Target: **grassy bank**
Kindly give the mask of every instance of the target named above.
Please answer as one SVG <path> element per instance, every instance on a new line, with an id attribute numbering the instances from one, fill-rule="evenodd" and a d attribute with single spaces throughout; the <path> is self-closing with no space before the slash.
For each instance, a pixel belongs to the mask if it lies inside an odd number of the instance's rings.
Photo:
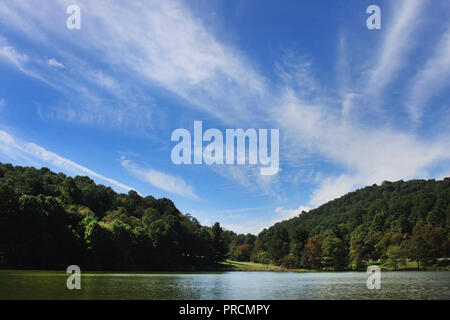
<path id="1" fill-rule="evenodd" d="M 265 264 L 250 262 L 246 262 L 230 260 L 225 261 L 220 263 L 224 270 L 239 271 L 260 271 L 283 272 L 318 272 L 323 271 L 328 272 L 332 272 L 335 270 L 322 270 L 300 269 L 295 269 L 283 268 L 279 266 L 269 264 Z M 385 265 L 379 265 L 382 271 L 449 271 L 449 267 L 432 265 L 422 266 L 421 264 L 420 270 L 417 269 L 417 263 L 409 261 L 404 264 L 398 266 L 396 270 L 393 267 Z M 378 265 L 374 261 L 373 265 Z M 347 271 L 353 271 L 351 270 L 344 270 Z"/>
<path id="2" fill-rule="evenodd" d="M 291 269 L 283 268 L 279 266 L 269 264 L 265 264 L 250 262 L 235 261 L 231 260 L 227 260 L 221 263 L 224 267 L 230 270 L 237 271 L 261 271 L 284 272 L 314 272 L 314 270 L 300 269 Z"/>
<path id="3" fill-rule="evenodd" d="M 448 266 L 434 264 L 432 265 L 427 265 L 421 264 L 419 270 L 416 262 L 408 261 L 403 264 L 399 265 L 395 269 L 393 266 L 385 265 L 387 264 L 380 265 L 381 270 L 384 271 L 450 271 L 450 267 Z"/>

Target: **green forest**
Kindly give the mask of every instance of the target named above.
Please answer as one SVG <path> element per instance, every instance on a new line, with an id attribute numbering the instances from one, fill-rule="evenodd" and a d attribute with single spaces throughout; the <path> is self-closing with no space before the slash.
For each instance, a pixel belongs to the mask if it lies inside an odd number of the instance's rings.
<path id="1" fill-rule="evenodd" d="M 95 184 L 90 178 L 79 176 L 73 178 L 62 173 L 56 174 L 45 168 L 40 169 L 0 164 L 0 266 L 19 268 L 65 268 L 73 263 L 85 269 L 98 270 L 189 270 L 202 269 L 213 266 L 224 259 L 230 242 L 235 234 L 222 229 L 218 223 L 210 227 L 201 226 L 193 216 L 181 214 L 170 199 L 156 199 L 152 196 L 142 197 L 134 191 L 124 194 L 118 194 L 109 187 Z"/>
<path id="2" fill-rule="evenodd" d="M 302 212 L 295 218 L 278 223 L 268 229 L 264 230 L 256 237 L 238 235 L 231 244 L 229 253 L 231 258 L 235 260 L 279 265 L 286 268 L 330 270 L 362 270 L 370 264 L 379 264 L 387 266 L 392 270 L 397 270 L 408 262 L 412 262 L 419 268 L 425 265 L 443 267 L 448 266 L 448 259 L 450 251 L 449 233 L 450 213 L 450 177 L 441 181 L 431 180 L 419 180 L 390 182 L 386 181 L 379 186 L 374 185 L 361 189 L 329 202 L 309 212 Z"/>
<path id="3" fill-rule="evenodd" d="M 214 270 L 226 258 L 235 260 L 277 265 L 282 267 L 323 270 L 359 270 L 373 263 L 387 264 L 397 270 L 407 261 L 414 261 L 418 268 L 425 265 L 448 265 L 444 257 L 449 257 L 450 177 L 441 181 L 429 180 L 386 182 L 361 189 L 329 202 L 309 212 L 301 212 L 296 218 L 278 223 L 256 236 L 251 234 L 244 235 L 225 230 L 217 222 L 212 226 L 203 226 L 191 215 L 181 213 L 168 198 L 157 199 L 151 196 L 143 197 L 134 191 L 122 195 L 108 187 L 96 184 L 91 178 L 79 176 L 73 177 L 44 168 L 38 169 L 0 163 L 0 268 L 65 268 L 72 263 L 91 270 L 156 270 L 160 271 L 183 270 Z"/>

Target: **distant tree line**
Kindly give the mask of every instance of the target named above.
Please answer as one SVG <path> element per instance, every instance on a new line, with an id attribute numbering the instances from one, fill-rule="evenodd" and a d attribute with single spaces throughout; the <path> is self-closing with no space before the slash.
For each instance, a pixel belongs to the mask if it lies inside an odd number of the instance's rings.
<path id="1" fill-rule="evenodd" d="M 331 270 L 363 269 L 369 264 L 383 264 L 393 269 L 401 268 L 407 260 L 415 262 L 418 268 L 426 264 L 448 265 L 448 261 L 439 258 L 449 257 L 450 250 L 449 233 L 450 211 L 450 177 L 441 181 L 429 180 L 421 180 L 386 182 L 379 186 L 375 185 L 367 187 L 334 200 L 308 212 L 302 212 L 295 218 L 278 223 L 271 227 L 262 231 L 257 237 L 238 235 L 232 242 L 229 251 L 230 257 L 237 260 L 279 265 L 288 268 L 297 268 Z"/>
<path id="2" fill-rule="evenodd" d="M 199 269 L 214 265 L 225 258 L 229 245 L 236 234 L 222 229 L 218 222 L 211 227 L 202 226 L 193 216 L 181 214 L 170 199 L 156 199 L 152 196 L 142 197 L 134 191 L 124 194 L 118 194 L 110 188 L 96 184 L 88 177 L 77 176 L 73 178 L 60 173 L 56 174 L 45 168 L 39 170 L 29 167 L 14 166 L 0 163 L 0 266 L 20 268 L 59 268 L 74 264 L 90 269 L 164 270 Z"/>
<path id="3" fill-rule="evenodd" d="M 440 181 L 420 180 L 389 182 L 364 188 L 329 202 L 317 208 L 264 230 L 257 236 L 250 234 L 244 235 L 225 230 L 217 223 L 210 227 L 203 226 L 190 214 L 182 215 L 170 199 L 156 199 L 151 196 L 142 197 L 134 191 L 124 194 L 115 193 L 111 188 L 96 184 L 88 177 L 71 177 L 61 173 L 57 174 L 46 168 L 38 169 L 0 163 L 0 267 L 27 268 L 62 268 L 74 263 L 86 269 L 161 270 L 194 270 L 217 267 L 217 263 L 227 258 L 237 260 L 279 265 L 288 268 L 299 268 L 329 270 L 364 269 L 368 264 L 377 263 L 388 265 L 394 269 L 401 268 L 406 261 L 415 261 L 418 268 L 427 264 L 447 263 L 439 259 L 449 257 L 450 177 Z"/>

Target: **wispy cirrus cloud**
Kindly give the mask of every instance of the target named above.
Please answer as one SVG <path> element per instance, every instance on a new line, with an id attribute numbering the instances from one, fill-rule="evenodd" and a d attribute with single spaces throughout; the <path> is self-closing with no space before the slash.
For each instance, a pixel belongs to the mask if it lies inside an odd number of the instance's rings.
<path id="1" fill-rule="evenodd" d="M 19 51 L 13 46 L 9 44 L 9 42 L 5 38 L 0 35 L 0 60 L 3 60 L 15 66 L 19 71 L 28 76 L 43 82 L 50 86 L 54 86 L 54 84 L 48 80 L 38 72 L 35 71 L 31 65 L 34 61 L 26 54 Z"/>
<path id="2" fill-rule="evenodd" d="M 276 220 L 278 220 L 273 223 L 286 220 L 299 216 L 302 212 L 307 212 L 312 209 L 306 206 L 301 205 L 297 208 L 293 209 L 289 209 L 282 207 L 278 207 L 274 210 L 278 215 Z"/>
<path id="3" fill-rule="evenodd" d="M 144 168 L 138 165 L 132 161 L 122 158 L 121 162 L 122 166 L 128 170 L 132 174 L 139 179 L 143 181 L 152 185 L 157 188 L 165 191 L 169 193 L 191 198 L 196 199 L 200 199 L 195 193 L 193 187 L 187 183 L 180 177 L 161 172 L 151 168 Z"/>
<path id="4" fill-rule="evenodd" d="M 254 117 L 255 100 L 262 100 L 265 90 L 265 80 L 236 49 L 222 44 L 191 12 L 185 4 L 179 1 L 157 1 L 119 3 L 97 1 L 80 4 L 83 12 L 89 12 L 89 22 L 95 25 L 95 33 L 83 33 L 84 29 L 79 30 L 82 41 L 71 42 L 69 46 L 89 55 L 89 60 L 81 62 L 94 71 L 89 74 L 99 82 L 109 87 L 115 81 L 112 74 L 109 79 L 95 72 L 96 68 L 87 61 L 100 61 L 117 71 L 120 76 L 127 74 L 133 78 L 146 79 L 147 83 L 140 81 L 141 88 L 162 87 L 182 98 L 192 106 L 208 112 L 223 120 L 237 120 L 229 114 L 239 114 L 239 119 L 249 119 Z M 17 28 L 31 38 L 38 39 L 41 45 L 53 48 L 53 39 L 58 39 L 68 45 L 64 38 L 68 36 L 68 30 L 58 25 L 58 19 L 48 19 L 47 16 L 56 16 L 64 11 L 67 1 L 53 0 L 45 3 L 40 10 L 35 10 L 34 3 L 27 1 L 0 6 L 0 16 L 11 28 Z M 76 60 L 69 50 L 60 50 L 59 56 L 65 56 L 67 61 Z M 77 76 L 75 68 L 72 76 Z M 86 22 L 85 28 L 90 28 Z"/>
<path id="5" fill-rule="evenodd" d="M 118 82 L 112 77 L 100 70 L 83 68 L 79 59 L 74 59 L 75 67 L 65 65 L 52 58 L 47 61 L 37 56 L 32 57 L 19 51 L 0 36 L 0 58 L 13 65 L 24 74 L 43 83 L 69 97 L 68 102 L 57 105 L 51 105 L 40 111 L 41 115 L 49 119 L 92 124 L 92 123 L 121 128 L 141 128 L 149 123 L 152 118 L 153 101 L 145 97 L 139 101 L 131 93 L 125 94 Z M 55 69 L 55 72 L 49 72 L 42 66 L 49 66 Z M 93 84 L 98 88 L 104 89 L 103 93 L 93 89 Z M 59 72 L 64 68 L 69 72 Z M 73 77 L 74 72 L 78 77 Z"/>
<path id="6" fill-rule="evenodd" d="M 389 128 L 380 129 L 367 127 L 362 128 L 353 122 L 343 121 L 338 114 L 332 112 L 326 105 L 318 104 L 309 104 L 296 96 L 292 90 L 288 90 L 282 103 L 282 115 L 279 124 L 288 137 L 301 137 L 297 139 L 283 141 L 286 147 L 295 150 L 302 150 L 311 154 L 315 153 L 329 159 L 340 166 L 341 174 L 336 176 L 332 174 L 322 178 L 312 196 L 310 202 L 310 206 L 316 206 L 340 196 L 359 187 L 388 180 L 409 179 L 419 177 L 427 177 L 429 173 L 428 169 L 441 161 L 447 161 L 450 157 L 450 143 L 445 134 L 431 140 L 424 140 L 413 134 Z"/>
<path id="7" fill-rule="evenodd" d="M 386 35 L 379 52 L 379 56 L 376 64 L 374 68 L 370 70 L 370 75 L 365 94 L 369 94 L 373 97 L 377 97 L 382 94 L 383 89 L 393 81 L 398 74 L 399 70 L 404 67 L 407 63 L 410 51 L 416 44 L 414 37 L 415 31 L 420 25 L 421 14 L 426 4 L 424 0 L 410 0 L 397 2 L 394 9 L 394 15 L 391 19 L 391 23 L 386 31 Z"/>
<path id="8" fill-rule="evenodd" d="M 110 76 L 99 70 L 90 70 L 85 73 L 85 75 L 87 78 L 95 83 L 99 86 L 108 90 L 118 92 L 116 91 L 120 90 L 120 86 L 114 78 Z"/>
<path id="9" fill-rule="evenodd" d="M 58 68 L 65 68 L 64 64 L 60 62 L 53 58 L 49 58 L 47 62 L 48 66 Z"/>
<path id="10" fill-rule="evenodd" d="M 281 207 L 275 208 L 271 214 L 267 215 L 263 218 L 254 216 L 248 221 L 242 224 L 230 223 L 223 223 L 223 225 L 226 229 L 234 231 L 238 233 L 245 234 L 250 233 L 255 235 L 279 222 L 294 218 L 300 215 L 304 212 L 308 212 L 311 208 L 304 206 L 300 205 L 299 207 L 292 209 Z"/>
<path id="11" fill-rule="evenodd" d="M 0 59 L 1 59 L 14 65 L 19 70 L 25 74 L 35 78 L 38 77 L 33 73 L 26 69 L 24 65 L 29 61 L 29 57 L 25 54 L 19 52 L 12 46 L 7 42 L 7 40 L 0 36 Z"/>
<path id="12" fill-rule="evenodd" d="M 280 199 L 282 196 L 282 192 L 278 175 L 260 175 L 260 168 L 256 166 L 246 165 L 212 165 L 211 168 L 214 172 L 227 180 L 233 189 L 238 189 L 245 188 L 247 192 L 258 193 L 262 196 L 266 196 L 268 195 Z"/>
<path id="13" fill-rule="evenodd" d="M 3 37 L 0 37 L 0 57 L 1 57 L 17 66 L 20 70 L 23 70 L 23 64 L 27 62 L 29 59 L 27 55 L 17 52 L 15 48 L 10 45 L 9 44 Z"/>
<path id="14" fill-rule="evenodd" d="M 46 48 L 53 49 L 53 38 L 62 44 L 54 56 L 61 58 L 68 72 L 55 71 L 54 79 L 76 91 L 83 99 L 84 107 L 65 106 L 55 111 L 58 118 L 91 123 L 134 125 L 150 118 L 153 114 L 146 117 L 149 108 L 141 107 L 143 101 L 134 99 L 133 91 L 126 91 L 123 79 L 132 79 L 134 85 L 143 91 L 159 89 L 185 101 L 176 108 L 196 108 L 236 128 L 243 125 L 280 128 L 283 137 L 281 154 L 283 165 L 294 167 L 309 157 L 318 157 L 322 163 L 332 163 L 339 172 L 326 172 L 314 169 L 323 178 L 316 182 L 308 206 L 316 206 L 361 186 L 388 180 L 426 177 L 435 164 L 449 159 L 449 147 L 446 133 L 424 138 L 419 133 L 392 126 L 388 123 L 376 124 L 353 117 L 355 110 L 376 110 L 376 116 L 393 116 L 393 110 L 378 110 L 378 99 L 384 100 L 389 88 L 408 65 L 410 55 L 417 46 L 414 37 L 426 8 L 424 0 L 397 1 L 390 20 L 380 32 L 381 42 L 374 58 L 360 59 L 369 66 L 354 78 L 347 55 L 356 53 L 347 51 L 342 41 L 342 69 L 346 75 L 338 96 L 333 95 L 323 82 L 313 76 L 314 62 L 301 58 L 302 52 L 289 52 L 287 59 L 274 67 L 277 76 L 269 80 L 238 49 L 224 43 L 195 16 L 186 3 L 174 1 L 118 2 L 90 1 L 82 4 L 82 12 L 89 12 L 89 23 L 95 24 L 96 32 L 77 33 L 82 41 L 67 42 L 68 32 L 56 19 L 47 19 L 65 12 L 66 1 L 53 0 L 41 4 L 43 10 L 36 10 L 31 0 L 0 4 L 0 19 Z M 414 100 L 410 110 L 419 110 L 430 96 L 431 82 L 434 90 L 443 90 L 443 80 L 448 74 L 445 36 L 436 53 L 412 82 L 409 95 Z M 217 173 L 244 187 L 275 196 L 287 188 L 281 174 L 268 180 L 253 174 L 252 168 L 234 168 L 218 169 Z M 128 160 L 121 162 L 133 174 L 161 189 L 176 194 L 196 198 L 193 188 L 180 178 L 151 169 L 142 168 Z M 27 57 L 9 45 L 0 53 L 17 66 L 25 66 Z M 110 107 L 99 93 L 91 89 L 92 82 L 127 104 Z M 72 55 L 73 49 L 86 56 L 85 62 Z M 31 69 L 42 77 L 38 69 Z M 96 66 L 104 66 L 107 71 Z"/>
<path id="15" fill-rule="evenodd" d="M 406 101 L 406 107 L 409 112 L 414 123 L 418 123 L 423 113 L 427 108 L 428 101 L 436 94 L 449 85 L 450 77 L 450 26 L 447 31 L 442 35 L 432 55 L 428 60 L 422 69 L 421 68 L 412 81 Z"/>
<path id="16" fill-rule="evenodd" d="M 102 175 L 81 165 L 61 156 L 46 149 L 34 143 L 20 141 L 4 131 L 0 130 L 0 153 L 6 158 L 17 160 L 22 159 L 35 164 L 35 165 L 42 164 L 61 170 L 67 173 L 81 175 L 86 175 L 100 182 L 106 183 L 121 191 L 128 191 L 134 189 L 115 180 Z"/>
<path id="17" fill-rule="evenodd" d="M 321 178 L 311 195 L 309 206 L 317 206 L 363 186 L 388 180 L 392 180 L 430 177 L 433 166 L 450 158 L 448 132 L 443 132 L 427 138 L 421 137 L 420 132 L 407 131 L 400 127 L 395 128 L 387 122 L 381 123 L 364 120 L 357 116 L 369 112 L 371 121 L 374 117 L 387 118 L 395 116 L 395 108 L 381 110 L 378 103 L 386 97 L 385 91 L 397 78 L 401 69 L 408 67 L 409 58 L 415 46 L 414 33 L 421 24 L 426 8 L 424 1 L 401 1 L 395 4 L 391 18 L 387 23 L 389 27 L 382 30 L 382 44 L 378 55 L 374 60 L 367 58 L 374 66 L 357 75 L 350 76 L 352 71 L 348 63 L 350 53 L 346 49 L 345 37 L 340 36 L 338 46 L 340 54 L 337 60 L 339 76 L 339 96 L 338 100 L 319 88 L 320 93 L 310 97 L 298 92 L 298 80 L 307 88 L 314 79 L 311 73 L 306 73 L 299 79 L 291 79 L 284 88 L 279 101 L 283 107 L 277 110 L 280 129 L 288 137 L 283 144 L 289 150 L 294 150 L 299 154 L 317 155 L 324 161 L 330 161 L 338 166 L 339 173 L 321 174 Z M 442 91 L 449 76 L 447 47 L 447 34 L 443 34 L 434 55 L 416 78 L 410 90 L 411 101 L 413 106 L 421 102 L 435 92 Z M 334 107 L 340 104 L 340 110 Z M 290 153 L 283 152 L 285 157 Z M 426 78 L 427 84 L 423 82 Z"/>

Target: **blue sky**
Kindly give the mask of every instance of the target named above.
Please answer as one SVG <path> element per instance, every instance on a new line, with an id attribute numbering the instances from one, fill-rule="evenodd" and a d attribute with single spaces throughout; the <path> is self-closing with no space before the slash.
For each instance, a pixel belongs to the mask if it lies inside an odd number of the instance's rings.
<path id="1" fill-rule="evenodd" d="M 257 233 L 264 228 L 364 186 L 388 180 L 423 178 L 442 178 L 450 175 L 450 90 L 450 3 L 446 1 L 250 1 L 201 0 L 187 1 L 76 1 L 51 0 L 40 3 L 25 0 L 0 2 L 0 161 L 21 165 L 43 166 L 72 175 L 89 175 L 96 181 L 123 193 L 133 188 L 141 194 L 171 198 L 182 212 L 191 214 L 208 226 L 218 220 L 226 228 L 239 232 Z M 262 176 L 254 165 L 174 165 L 171 160 L 171 133 L 179 127 L 192 131 L 194 120 L 202 120 L 204 128 L 256 128 L 277 128 L 280 133 L 280 171 L 274 176 Z M 73 3 L 81 7 L 81 30 L 66 29 L 66 8 Z M 377 4 L 381 10 L 381 30 L 369 30 L 366 26 L 367 6 Z"/>

